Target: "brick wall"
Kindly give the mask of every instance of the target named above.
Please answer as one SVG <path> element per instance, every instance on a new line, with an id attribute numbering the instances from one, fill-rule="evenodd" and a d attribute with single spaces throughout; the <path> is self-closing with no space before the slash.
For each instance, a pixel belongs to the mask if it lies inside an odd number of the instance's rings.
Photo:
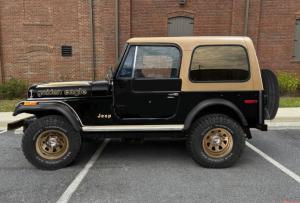
<path id="1" fill-rule="evenodd" d="M 11 1 L 0 0 L 0 14 L 2 37 L 1 46 L 2 44 L 4 69 L 6 79 L 13 77 L 26 80 L 31 83 L 48 81 L 69 80 L 83 80 L 90 79 L 92 74 L 91 57 L 91 49 L 88 12 L 88 6 L 87 1 L 61 1 L 57 0 L 44 2 L 35 0 Z M 73 57 L 61 57 L 61 45 L 69 45 L 73 46 Z"/>
<path id="2" fill-rule="evenodd" d="M 23 79 L 31 83 L 53 81 L 82 80 L 91 80 L 93 75 L 92 50 L 92 38 L 89 5 L 90 0 L 61 1 L 57 0 L 49 1 L 30 0 L 10 1 L 0 0 L 0 18 L 1 34 L 0 45 L 4 55 L 0 59 L 6 80 L 12 77 Z M 187 4 L 183 6 L 179 5 L 176 0 L 119 0 L 119 53 L 121 53 L 124 44 L 128 38 L 144 36 L 167 36 L 168 17 L 187 16 L 194 18 L 194 35 L 244 35 L 244 24 L 246 0 L 187 0 Z M 275 70 L 281 70 L 294 71 L 300 74 L 300 62 L 293 60 L 293 43 L 296 17 L 300 18 L 300 0 L 283 1 L 279 0 L 250 0 L 248 34 L 254 41 L 262 67 L 269 67 Z M 96 72 L 96 79 L 103 79 L 108 67 L 114 65 L 116 57 L 115 45 L 116 41 L 115 34 L 115 0 L 94 0 L 94 5 Z M 61 45 L 71 45 L 73 49 L 73 57 L 62 57 L 60 51 Z"/>
<path id="3" fill-rule="evenodd" d="M 293 61 L 293 51 L 295 28 L 296 18 L 300 16 L 300 1 L 295 0 L 283 1 L 278 0 L 274 1 L 268 0 L 262 0 L 261 17 L 259 25 L 258 44 L 258 53 L 260 61 L 263 67 L 271 67 L 272 69 L 279 70 L 295 71 L 300 75 L 300 61 Z"/>

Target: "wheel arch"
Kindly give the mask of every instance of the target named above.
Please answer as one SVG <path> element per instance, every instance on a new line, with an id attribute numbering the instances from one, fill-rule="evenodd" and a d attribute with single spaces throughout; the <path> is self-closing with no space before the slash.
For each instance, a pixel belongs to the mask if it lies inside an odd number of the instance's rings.
<path id="1" fill-rule="evenodd" d="M 22 105 L 22 101 L 16 108 L 14 113 L 12 114 L 15 116 L 21 113 L 26 113 L 33 114 L 37 117 L 42 117 L 48 115 L 60 115 L 66 118 L 76 131 L 81 131 L 83 125 L 79 117 L 75 111 L 74 109 L 64 102 L 39 102 L 38 105 L 34 106 L 26 106 Z"/>
<path id="2" fill-rule="evenodd" d="M 248 126 L 248 122 L 243 114 L 235 104 L 230 101 L 223 99 L 209 99 L 201 102 L 194 107 L 188 114 L 185 120 L 184 125 L 184 130 L 188 130 L 194 121 L 201 116 L 205 115 L 209 113 L 223 113 L 236 120 L 244 127 Z"/>

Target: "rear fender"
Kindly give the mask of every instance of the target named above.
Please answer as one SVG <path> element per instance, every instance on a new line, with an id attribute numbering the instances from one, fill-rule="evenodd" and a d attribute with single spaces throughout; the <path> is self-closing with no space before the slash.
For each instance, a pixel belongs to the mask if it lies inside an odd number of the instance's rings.
<path id="1" fill-rule="evenodd" d="M 227 100 L 221 99 L 209 99 L 204 101 L 203 101 L 198 104 L 192 109 L 188 115 L 185 120 L 184 127 L 185 130 L 189 129 L 197 115 L 201 114 L 201 110 L 202 111 L 209 107 L 216 106 L 224 106 L 228 107 L 237 114 L 238 118 L 239 118 L 241 123 L 244 127 L 248 126 L 248 123 L 244 115 L 243 114 L 235 104 Z"/>

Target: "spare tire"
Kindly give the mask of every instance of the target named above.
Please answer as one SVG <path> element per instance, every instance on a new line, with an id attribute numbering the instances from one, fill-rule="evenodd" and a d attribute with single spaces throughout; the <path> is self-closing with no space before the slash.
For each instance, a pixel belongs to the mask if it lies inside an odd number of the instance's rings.
<path id="1" fill-rule="evenodd" d="M 271 70 L 267 69 L 262 69 L 261 72 L 264 90 L 264 97 L 266 98 L 265 103 L 265 119 L 270 119 L 270 120 L 274 119 L 277 113 L 279 106 L 279 88 L 278 81 L 276 76 Z"/>

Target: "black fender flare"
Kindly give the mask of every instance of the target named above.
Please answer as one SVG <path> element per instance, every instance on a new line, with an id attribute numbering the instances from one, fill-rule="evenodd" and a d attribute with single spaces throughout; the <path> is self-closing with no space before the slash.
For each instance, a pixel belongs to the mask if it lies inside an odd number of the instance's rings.
<path id="1" fill-rule="evenodd" d="M 243 114 L 235 104 L 227 100 L 223 99 L 207 99 L 209 100 L 205 100 L 196 105 L 188 114 L 185 120 L 184 125 L 184 130 L 185 130 L 189 129 L 194 119 L 200 112 L 208 107 L 219 105 L 219 106 L 222 105 L 228 107 L 236 113 L 241 121 L 242 125 L 244 126 L 248 126 L 248 123 L 244 115 Z"/>
<path id="2" fill-rule="evenodd" d="M 43 101 L 38 103 L 36 106 L 24 106 L 22 102 L 19 103 L 16 108 L 13 114 L 13 116 L 15 116 L 21 113 L 27 113 L 36 115 L 43 114 L 43 112 L 52 111 L 52 112 L 56 112 L 66 118 L 74 128 L 77 131 L 81 131 L 82 128 L 82 124 L 80 119 L 76 112 L 75 113 L 74 109 L 64 102 L 58 101 Z"/>

